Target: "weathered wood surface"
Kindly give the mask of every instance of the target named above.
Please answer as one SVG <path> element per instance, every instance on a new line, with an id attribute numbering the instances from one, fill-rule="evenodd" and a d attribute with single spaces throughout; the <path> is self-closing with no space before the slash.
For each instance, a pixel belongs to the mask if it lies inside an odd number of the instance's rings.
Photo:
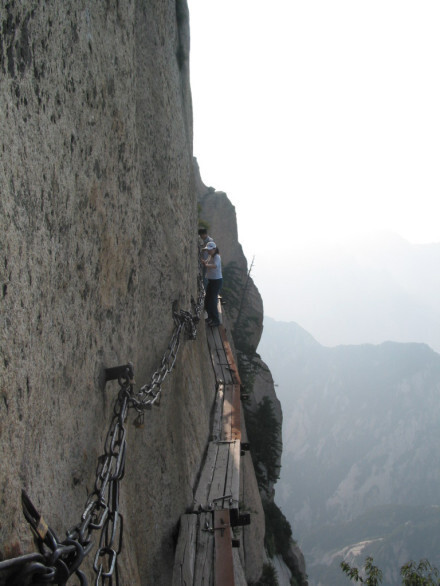
<path id="1" fill-rule="evenodd" d="M 173 574 L 173 581 L 172 586 L 192 586 L 194 582 L 195 561 L 197 545 L 198 516 L 193 514 L 182 515 L 180 522 L 180 528 L 177 548 L 175 555 Z"/>
<path id="2" fill-rule="evenodd" d="M 182 517 L 173 575 L 173 586 L 234 586 L 234 573 L 229 509 L 238 514 L 240 482 L 241 426 L 240 378 L 224 328 L 221 324 L 218 328 L 205 327 L 212 363 L 217 383 L 215 399 L 212 416 L 212 432 L 199 480 L 194 496 L 193 513 Z"/>
<path id="3" fill-rule="evenodd" d="M 199 529 L 197 535 L 197 546 L 194 581 L 194 586 L 214 586 L 213 558 L 214 554 L 214 548 L 213 525 L 212 513 L 203 513 L 199 515 Z"/>
<path id="4" fill-rule="evenodd" d="M 225 352 L 230 368 L 232 375 L 234 385 L 235 384 L 241 385 L 241 381 L 237 365 L 233 356 L 232 350 L 229 342 L 227 338 L 226 331 L 222 326 L 219 330 Z"/>
<path id="5" fill-rule="evenodd" d="M 214 345 L 212 347 L 210 344 L 210 350 L 211 360 L 213 367 L 214 372 L 217 383 L 225 384 L 225 376 L 221 365 L 219 360 L 218 353 Z M 213 337 L 211 333 L 207 333 L 208 339 Z"/>
<path id="6" fill-rule="evenodd" d="M 236 440 L 229 444 L 228 462 L 224 493 L 231 496 L 229 502 L 221 501 L 223 504 L 223 508 L 238 509 L 239 505 L 240 473 L 241 443 L 240 440 Z"/>
<path id="7" fill-rule="evenodd" d="M 205 509 L 209 508 L 209 494 L 214 475 L 215 469 L 217 463 L 218 445 L 215 441 L 208 444 L 208 450 L 194 497 L 194 511 L 198 511 L 200 509 Z"/>
<path id="8" fill-rule="evenodd" d="M 193 511 L 195 511 L 219 508 L 238 508 L 239 496 L 239 481 L 241 445 L 239 440 L 235 440 L 231 442 L 209 442 L 207 454 L 203 468 L 195 494 Z"/>
<path id="9" fill-rule="evenodd" d="M 218 383 L 233 384 L 232 375 L 227 357 L 219 331 L 223 326 L 213 328 L 207 325 L 206 333 L 214 372 Z"/>
<path id="10" fill-rule="evenodd" d="M 228 384 L 233 384 L 236 380 L 238 373 L 232 356 L 232 352 L 227 338 L 226 331 L 223 325 L 218 326 L 220 327 L 213 327 L 207 326 L 206 331 L 213 367 L 218 382 Z M 221 305 L 219 302 L 218 306 L 220 321 L 223 322 L 222 309 Z M 233 365 L 229 358 L 228 353 L 232 359 Z M 226 344 L 225 346 L 224 340 L 226 340 Z M 236 374 L 233 369 L 235 368 Z"/>
<path id="11" fill-rule="evenodd" d="M 208 502 L 210 507 L 218 507 L 223 508 L 223 503 L 224 497 L 229 495 L 225 492 L 227 471 L 228 467 L 230 444 L 218 443 L 216 444 L 217 450 L 217 459 L 211 484 L 208 497 Z"/>
<path id="12" fill-rule="evenodd" d="M 231 530 L 228 511 L 219 510 L 214 512 L 215 550 L 215 586 L 235 586 L 233 563 Z"/>
<path id="13" fill-rule="evenodd" d="M 217 391 L 213 411 L 212 416 L 211 441 L 217 441 L 222 439 L 223 427 L 223 413 L 224 391 L 224 384 L 218 384 Z"/>
<path id="14" fill-rule="evenodd" d="M 240 385 L 227 385 L 225 388 L 223 405 L 222 428 L 222 440 L 230 440 L 241 439 L 240 410 L 241 410 L 240 397 Z"/>

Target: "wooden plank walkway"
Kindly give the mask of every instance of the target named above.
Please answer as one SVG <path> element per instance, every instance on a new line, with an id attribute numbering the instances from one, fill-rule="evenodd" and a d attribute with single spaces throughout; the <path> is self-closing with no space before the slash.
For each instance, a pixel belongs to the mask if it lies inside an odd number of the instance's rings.
<path id="1" fill-rule="evenodd" d="M 241 444 L 241 410 L 240 395 L 241 381 L 224 325 L 214 328 L 206 327 L 207 338 L 216 384 L 211 435 L 199 480 L 194 496 L 193 512 L 182 516 L 173 572 L 173 586 L 235 586 L 232 548 L 233 544 L 231 518 L 235 524 L 240 523 L 239 502 Z"/>

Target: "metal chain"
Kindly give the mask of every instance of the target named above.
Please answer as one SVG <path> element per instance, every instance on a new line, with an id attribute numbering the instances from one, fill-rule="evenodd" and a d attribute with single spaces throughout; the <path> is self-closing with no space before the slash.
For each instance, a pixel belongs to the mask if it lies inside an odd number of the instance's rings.
<path id="1" fill-rule="evenodd" d="M 139 413 L 138 423 L 143 422 L 143 414 L 144 410 L 149 409 L 155 404 L 159 404 L 162 385 L 167 375 L 173 370 L 180 344 L 180 338 L 183 327 L 185 330 L 189 339 L 196 339 L 197 327 L 204 304 L 205 293 L 203 281 L 203 275 L 201 257 L 201 250 L 199 249 L 198 292 L 198 298 L 196 303 L 192 297 L 191 302 L 193 313 L 183 310 L 177 312 L 176 301 L 173 305 L 173 315 L 175 326 L 169 345 L 162 359 L 160 368 L 154 372 L 150 382 L 142 386 L 137 394 L 130 397 L 130 406 L 133 406 Z"/>
<path id="2" fill-rule="evenodd" d="M 96 576 L 95 585 L 104 584 L 107 578 L 111 585 L 114 573 L 116 577 L 116 583 L 118 585 L 116 560 L 122 548 L 123 518 L 119 510 L 119 482 L 123 478 L 125 469 L 126 443 L 126 430 L 124 426 L 128 413 L 128 400 L 133 391 L 133 380 L 134 372 L 132 366 L 128 364 L 125 375 L 119 382 L 121 388 L 114 406 L 113 417 L 106 438 L 104 446 L 104 453 L 98 460 L 94 491 L 89 495 L 80 523 L 68 532 L 68 538 L 78 541 L 85 549 L 91 542 L 91 533 L 96 530 L 100 531 L 99 545 L 95 555 L 93 566 Z"/>
<path id="3" fill-rule="evenodd" d="M 182 330 L 185 328 L 189 339 L 195 339 L 196 335 L 196 325 L 198 317 L 196 319 L 188 312 L 182 310 L 178 313 L 174 308 L 173 313 L 175 323 L 175 327 L 170 342 L 161 362 L 160 368 L 154 372 L 149 383 L 143 385 L 137 394 L 130 397 L 130 406 L 133 406 L 140 414 L 146 409 L 150 409 L 155 403 L 159 404 L 162 389 L 162 385 L 166 377 L 174 368 L 180 344 Z"/>
<path id="4" fill-rule="evenodd" d="M 126 452 L 126 430 L 124 425 L 128 415 L 129 408 L 133 407 L 139 414 L 134 424 L 142 423 L 145 410 L 159 404 L 163 381 L 174 368 L 180 344 L 182 331 L 186 332 L 188 339 L 195 339 L 205 296 L 199 248 L 198 295 L 197 303 L 191 298 L 192 312 L 177 309 L 177 303 L 173 303 L 173 317 L 175 325 L 170 342 L 163 356 L 159 369 L 155 371 L 149 383 L 143 385 L 138 392 L 134 393 L 134 371 L 132 363 L 121 368 L 109 369 L 118 371 L 119 392 L 113 408 L 113 415 L 104 445 L 104 452 L 98 459 L 94 489 L 87 499 L 80 522 L 68 531 L 64 541 L 60 541 L 35 508 L 27 494 L 22 490 L 22 502 L 23 512 L 36 538 L 40 552 L 21 556 L 0 562 L 0 585 L 21 586 L 25 583 L 66 585 L 70 577 L 75 574 L 80 582 L 80 586 L 89 585 L 85 576 L 79 568 L 84 558 L 93 548 L 92 535 L 93 531 L 100 531 L 99 543 L 94 559 L 93 568 L 96 575 L 95 586 L 119 584 L 117 557 L 121 551 L 123 542 L 123 517 L 119 510 L 119 484 L 124 475 Z"/>

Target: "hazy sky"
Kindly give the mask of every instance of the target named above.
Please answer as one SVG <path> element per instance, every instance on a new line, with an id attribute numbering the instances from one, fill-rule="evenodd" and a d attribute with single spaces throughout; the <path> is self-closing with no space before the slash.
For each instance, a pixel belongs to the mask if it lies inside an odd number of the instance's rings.
<path id="1" fill-rule="evenodd" d="M 440 225 L 437 207 L 440 197 L 440 1 L 372 0 L 272 0 L 189 0 L 191 27 L 191 80 L 194 112 L 195 150 L 204 182 L 226 192 L 237 209 L 240 240 L 249 259 L 282 244 L 284 251 L 325 238 L 336 238 L 352 232 L 389 229 L 414 242 L 440 241 Z"/>
<path id="2" fill-rule="evenodd" d="M 256 256 L 252 275 L 262 295 L 266 314 L 279 320 L 298 322 L 324 343 L 328 341 L 318 326 L 328 317 L 320 305 L 317 291 L 330 285 L 309 269 L 311 246 L 320 257 L 323 240 L 327 250 L 350 235 L 384 230 L 394 232 L 413 243 L 440 242 L 440 0 L 271 0 L 189 0 L 191 32 L 191 80 L 194 116 L 194 153 L 199 163 L 203 182 L 227 193 L 237 211 L 239 238 L 249 262 Z M 316 323 L 307 320 L 305 311 L 300 313 L 300 301 L 315 318 Z M 304 298 L 313 290 L 318 301 L 313 305 Z M 346 316 L 342 314 L 340 324 L 330 326 L 337 335 Z M 382 333 L 370 338 L 380 343 Z M 342 312 L 342 300 L 335 312 Z M 341 337 L 333 343 L 346 343 Z M 220 243 L 222 235 L 213 235 Z"/>

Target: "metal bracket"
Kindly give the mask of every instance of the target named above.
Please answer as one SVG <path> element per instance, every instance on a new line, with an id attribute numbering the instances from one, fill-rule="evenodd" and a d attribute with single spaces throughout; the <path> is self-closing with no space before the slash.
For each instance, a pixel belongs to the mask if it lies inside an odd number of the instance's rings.
<path id="1" fill-rule="evenodd" d="M 242 526 L 250 525 L 251 521 L 250 513 L 239 514 L 237 509 L 231 509 L 230 512 L 231 523 L 231 527 Z"/>
<path id="2" fill-rule="evenodd" d="M 105 368 L 105 382 L 112 380 L 118 380 L 127 379 L 132 385 L 134 382 L 134 368 L 133 364 L 129 362 L 127 364 L 109 368 Z"/>

